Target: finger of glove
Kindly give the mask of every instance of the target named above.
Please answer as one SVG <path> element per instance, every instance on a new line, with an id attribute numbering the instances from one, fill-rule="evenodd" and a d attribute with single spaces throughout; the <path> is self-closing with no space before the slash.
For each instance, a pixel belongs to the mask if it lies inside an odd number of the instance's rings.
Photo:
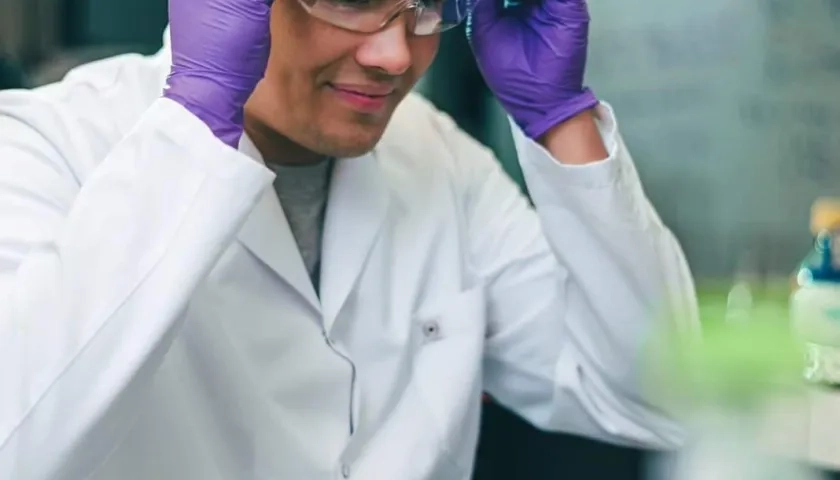
<path id="1" fill-rule="evenodd" d="M 185 47 L 195 54 L 202 50 L 224 58 L 245 55 L 253 48 L 262 48 L 268 38 L 271 9 L 270 0 L 170 0 L 169 5 L 170 24 L 174 51 Z"/>
<path id="2" fill-rule="evenodd" d="M 201 18 L 205 22 L 215 21 L 222 24 L 227 23 L 232 19 L 241 18 L 253 20 L 264 20 L 268 18 L 274 0 L 169 0 L 169 16 L 170 22 L 185 22 L 195 24 L 195 20 Z M 207 19 L 207 14 L 213 15 Z"/>
<path id="3" fill-rule="evenodd" d="M 590 17 L 586 0 L 541 0 L 539 10 L 542 14 L 553 20 L 559 21 L 563 23 L 580 24 L 585 24 L 589 22 Z"/>
<path id="4" fill-rule="evenodd" d="M 231 23 L 254 22 L 255 25 L 260 24 L 265 24 L 270 16 L 271 8 L 271 1 L 267 0 L 209 0 L 208 5 L 213 10 L 217 11 L 220 15 L 219 19 L 228 21 Z"/>

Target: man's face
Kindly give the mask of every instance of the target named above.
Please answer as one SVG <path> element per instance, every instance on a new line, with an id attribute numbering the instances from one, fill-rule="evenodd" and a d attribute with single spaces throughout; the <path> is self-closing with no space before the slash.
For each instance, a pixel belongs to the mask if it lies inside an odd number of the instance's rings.
<path id="1" fill-rule="evenodd" d="M 336 157 L 353 157 L 369 152 L 379 140 L 395 108 L 429 67 L 437 51 L 440 35 L 416 36 L 409 34 L 403 18 L 399 17 L 381 31 L 369 34 L 351 32 L 331 25 L 308 14 L 297 0 L 282 0 L 274 3 L 271 24 L 272 46 L 265 78 L 259 85 L 247 107 L 248 114 L 266 127 L 286 137 L 294 143 L 319 154 Z"/>

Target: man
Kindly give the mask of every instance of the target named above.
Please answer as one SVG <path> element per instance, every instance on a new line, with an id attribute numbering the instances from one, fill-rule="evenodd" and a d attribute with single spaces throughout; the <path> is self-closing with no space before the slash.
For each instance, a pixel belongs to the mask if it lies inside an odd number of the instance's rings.
<path id="1" fill-rule="evenodd" d="M 311 480 L 334 478 L 445 480 L 470 478 L 483 390 L 542 429 L 577 433 L 614 442 L 668 447 L 679 443 L 680 431 L 642 382 L 644 345 L 660 330 L 696 331 L 691 280 L 681 249 L 647 202 L 610 110 L 583 86 L 588 16 L 583 0 L 548 0 L 509 12 L 486 0 L 478 4 L 469 25 L 476 58 L 489 85 L 512 117 L 518 152 L 536 208 L 532 209 L 488 152 L 409 90 L 434 58 L 446 4 L 317 0 L 280 0 L 270 7 L 261 0 L 171 0 L 171 44 L 155 57 L 125 56 L 82 67 L 60 83 L 31 92 L 3 93 L 0 105 L 0 479 Z"/>

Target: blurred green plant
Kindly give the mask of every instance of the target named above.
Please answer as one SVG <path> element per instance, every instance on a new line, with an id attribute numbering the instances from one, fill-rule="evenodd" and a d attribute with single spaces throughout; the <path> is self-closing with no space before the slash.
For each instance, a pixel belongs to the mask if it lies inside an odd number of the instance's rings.
<path id="1" fill-rule="evenodd" d="M 788 302 L 789 288 L 786 283 L 779 282 L 756 290 L 744 284 L 732 287 L 706 286 L 699 292 L 699 305 L 703 334 L 701 338 L 677 338 L 672 333 L 659 337 L 654 347 L 651 383 L 661 397 L 680 410 L 698 408 L 710 405 L 724 405 L 737 408 L 749 408 L 758 405 L 774 394 L 794 392 L 804 387 L 802 376 L 804 361 L 803 349 L 790 327 Z"/>

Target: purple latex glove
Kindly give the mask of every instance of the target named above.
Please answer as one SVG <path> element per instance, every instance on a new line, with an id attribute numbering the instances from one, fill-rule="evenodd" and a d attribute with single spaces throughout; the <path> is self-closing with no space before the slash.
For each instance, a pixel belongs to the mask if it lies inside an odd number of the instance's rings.
<path id="1" fill-rule="evenodd" d="M 584 74 L 587 54 L 589 15 L 585 0 L 537 0 L 505 8 L 501 0 L 479 0 L 468 22 L 468 35 L 479 67 L 488 85 L 505 109 L 529 137 L 536 140 L 556 125 L 596 106 L 598 101 L 592 92 L 583 86 Z"/>
<path id="2" fill-rule="evenodd" d="M 272 0 L 169 0 L 169 13 L 172 55 L 172 67 L 163 96 L 179 103 L 207 124 L 217 137 L 231 147 L 237 148 L 243 131 L 243 113 L 244 105 L 265 73 L 270 45 L 269 23 Z"/>

